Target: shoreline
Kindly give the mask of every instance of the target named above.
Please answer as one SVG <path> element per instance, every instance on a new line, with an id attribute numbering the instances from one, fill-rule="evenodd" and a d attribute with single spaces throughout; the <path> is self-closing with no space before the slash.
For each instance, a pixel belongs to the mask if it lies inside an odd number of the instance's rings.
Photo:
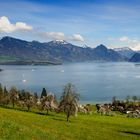
<path id="1" fill-rule="evenodd" d="M 62 63 L 56 63 L 58 62 L 54 63 L 56 62 L 42 61 L 10 61 L 8 62 L 0 62 L 0 65 L 41 65 L 39 66 L 44 65 L 62 65 Z"/>

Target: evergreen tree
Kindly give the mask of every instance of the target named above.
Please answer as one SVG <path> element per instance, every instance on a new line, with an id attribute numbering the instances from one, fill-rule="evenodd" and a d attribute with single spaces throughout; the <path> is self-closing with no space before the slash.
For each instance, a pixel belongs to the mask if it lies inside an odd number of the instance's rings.
<path id="1" fill-rule="evenodd" d="M 20 90 L 19 93 L 19 100 L 24 100 L 25 98 L 25 90 Z"/>
<path id="2" fill-rule="evenodd" d="M 42 98 L 47 96 L 47 91 L 44 87 L 42 90 L 41 97 Z"/>
<path id="3" fill-rule="evenodd" d="M 4 92 L 3 90 L 4 96 L 8 96 L 8 89 L 7 91 L 6 87 L 4 87 Z"/>

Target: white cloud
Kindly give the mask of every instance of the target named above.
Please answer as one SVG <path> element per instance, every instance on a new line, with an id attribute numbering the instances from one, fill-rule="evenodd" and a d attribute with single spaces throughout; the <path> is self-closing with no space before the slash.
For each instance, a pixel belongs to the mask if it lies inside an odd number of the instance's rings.
<path id="1" fill-rule="evenodd" d="M 140 50 L 140 42 L 137 42 L 139 43 L 134 44 L 132 49 L 135 50 Z"/>
<path id="2" fill-rule="evenodd" d="M 137 39 L 131 39 L 125 36 L 123 38 L 122 36 L 119 40 L 122 42 L 127 43 L 127 46 L 128 44 L 130 48 L 134 50 L 140 50 L 140 41 Z"/>
<path id="3" fill-rule="evenodd" d="M 33 28 L 33 27 L 28 25 L 25 23 L 21 22 L 17 22 L 15 26 L 16 26 L 16 30 L 32 30 Z"/>
<path id="4" fill-rule="evenodd" d="M 21 22 L 16 22 L 15 24 L 11 23 L 9 19 L 7 18 L 9 17 L 3 16 L 1 17 L 0 18 L 0 33 L 11 33 L 17 31 L 28 31 L 33 30 L 33 27 L 26 24 L 27 23 Z M 66 35 L 62 32 L 42 32 L 35 30 L 34 34 L 35 33 L 37 33 L 36 36 L 37 34 L 41 37 L 42 37 L 47 40 L 64 40 L 78 42 L 84 42 L 84 39 L 80 34 Z"/>
<path id="5" fill-rule="evenodd" d="M 46 39 L 59 40 L 75 41 L 80 42 L 84 42 L 84 38 L 79 34 L 74 34 L 70 36 L 66 36 L 64 33 L 60 32 L 45 32 L 43 33 L 39 33 L 39 35 Z"/>
<path id="6" fill-rule="evenodd" d="M 65 40 L 65 36 L 64 33 L 60 32 L 44 32 L 46 33 L 41 33 L 42 36 L 47 39 L 60 40 Z"/>
<path id="7" fill-rule="evenodd" d="M 119 38 L 108 37 L 108 41 L 111 41 L 111 44 L 114 44 L 113 46 L 110 46 L 110 48 L 119 48 L 125 46 L 129 47 L 133 50 L 140 50 L 140 39 L 138 38 L 132 38 L 125 36 L 123 36 Z M 115 43 L 115 45 L 114 42 L 118 42 L 118 44 Z"/>
<path id="8" fill-rule="evenodd" d="M 136 44 L 140 42 L 139 41 L 138 39 L 132 39 L 126 36 L 122 36 L 124 37 L 119 38 L 119 41 L 126 43 L 132 44 Z"/>
<path id="9" fill-rule="evenodd" d="M 84 38 L 79 34 L 73 34 L 70 38 L 69 36 L 69 40 L 74 41 L 84 42 Z"/>
<path id="10" fill-rule="evenodd" d="M 119 39 L 121 42 L 129 42 L 130 41 L 128 37 L 126 36 L 124 36 Z"/>
<path id="11" fill-rule="evenodd" d="M 135 39 L 131 40 L 132 43 L 138 43 L 139 41 Z"/>
<path id="12" fill-rule="evenodd" d="M 3 17 L 0 17 L 0 32 L 10 33 L 16 31 L 29 31 L 33 29 L 33 27 L 26 24 L 27 23 L 21 22 L 17 22 L 14 24 L 10 23 L 9 19 L 5 16 L 1 16 Z"/>

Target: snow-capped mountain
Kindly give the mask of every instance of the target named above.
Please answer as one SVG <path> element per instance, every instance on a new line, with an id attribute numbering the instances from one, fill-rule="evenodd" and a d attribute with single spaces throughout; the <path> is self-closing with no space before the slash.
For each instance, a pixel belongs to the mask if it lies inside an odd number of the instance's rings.
<path id="1" fill-rule="evenodd" d="M 85 48 L 89 48 L 90 47 L 85 44 L 84 43 L 81 47 Z"/>
<path id="2" fill-rule="evenodd" d="M 135 51 L 128 47 L 124 47 L 120 48 L 114 48 L 114 50 L 123 56 L 128 57 L 126 58 L 131 58 L 135 53 Z"/>
<path id="3" fill-rule="evenodd" d="M 49 43 L 57 44 L 58 45 L 69 44 L 67 41 L 63 40 L 54 40 Z"/>
<path id="4" fill-rule="evenodd" d="M 127 47 L 123 47 L 119 48 L 114 48 L 115 51 L 133 51 L 131 48 Z"/>

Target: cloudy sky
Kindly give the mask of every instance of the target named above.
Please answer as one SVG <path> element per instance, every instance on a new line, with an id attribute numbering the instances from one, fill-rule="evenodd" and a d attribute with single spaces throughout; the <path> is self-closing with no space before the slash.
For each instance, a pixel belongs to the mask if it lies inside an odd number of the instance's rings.
<path id="1" fill-rule="evenodd" d="M 108 47 L 122 47 L 126 46 L 130 47 L 134 49 L 140 49 L 140 0 L 0 0 L 0 38 L 6 35 L 23 39 L 31 41 L 32 40 L 37 40 L 42 42 L 46 42 L 50 40 L 65 40 L 78 45 L 82 45 L 85 44 L 91 47 L 95 47 L 99 44 L 104 44 Z"/>

